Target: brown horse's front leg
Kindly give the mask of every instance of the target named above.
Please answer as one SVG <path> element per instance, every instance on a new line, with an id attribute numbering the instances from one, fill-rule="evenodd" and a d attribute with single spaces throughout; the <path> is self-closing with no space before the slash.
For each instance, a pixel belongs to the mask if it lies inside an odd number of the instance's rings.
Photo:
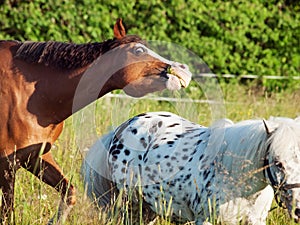
<path id="1" fill-rule="evenodd" d="M 52 218 L 49 222 L 51 225 L 55 220 L 58 223 L 63 222 L 66 218 L 68 214 L 72 207 L 76 203 L 75 189 L 71 183 L 66 179 L 57 163 L 54 160 L 50 151 L 45 154 L 41 156 L 37 159 L 31 159 L 30 163 L 32 166 L 25 168 L 31 172 L 44 182 L 53 187 L 61 193 L 62 199 L 59 208 L 59 210 L 56 217 Z"/>

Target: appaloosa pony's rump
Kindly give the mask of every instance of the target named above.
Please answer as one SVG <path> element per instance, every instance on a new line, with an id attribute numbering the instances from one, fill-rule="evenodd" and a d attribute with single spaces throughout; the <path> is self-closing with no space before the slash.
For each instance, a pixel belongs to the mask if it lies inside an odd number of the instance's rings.
<path id="1" fill-rule="evenodd" d="M 50 150 L 53 143 L 59 136 L 63 128 L 63 121 L 71 115 L 96 99 L 115 89 L 123 89 L 132 96 L 142 96 L 150 92 L 159 91 L 166 88 L 174 90 L 187 86 L 191 78 L 191 74 L 186 66 L 179 63 L 170 61 L 161 57 L 146 47 L 144 42 L 136 35 L 126 35 L 122 20 L 118 19 L 114 27 L 114 38 L 100 43 L 74 44 L 55 42 L 32 42 L 0 41 L 0 124 L 0 185 L 3 193 L 1 214 L 2 222 L 9 222 L 13 208 L 15 173 L 21 166 L 61 193 L 62 200 L 58 218 L 59 222 L 66 215 L 71 206 L 75 204 L 75 190 L 52 157 Z"/>

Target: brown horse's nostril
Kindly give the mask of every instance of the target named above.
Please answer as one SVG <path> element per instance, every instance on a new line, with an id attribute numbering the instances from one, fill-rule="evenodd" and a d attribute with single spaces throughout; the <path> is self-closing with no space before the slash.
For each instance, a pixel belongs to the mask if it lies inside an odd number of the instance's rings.
<path id="1" fill-rule="evenodd" d="M 186 69 L 186 65 L 184 64 L 180 64 L 179 67 L 183 69 Z"/>

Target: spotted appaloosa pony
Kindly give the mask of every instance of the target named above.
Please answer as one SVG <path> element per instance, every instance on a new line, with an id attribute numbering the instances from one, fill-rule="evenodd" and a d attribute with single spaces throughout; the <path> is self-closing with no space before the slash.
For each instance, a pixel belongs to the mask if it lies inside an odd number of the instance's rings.
<path id="1" fill-rule="evenodd" d="M 118 19 L 114 27 L 114 38 L 100 43 L 74 44 L 55 42 L 34 42 L 0 41 L 0 103 L 0 186 L 3 191 L 1 217 L 3 222 L 9 222 L 12 218 L 15 176 L 16 170 L 22 167 L 29 171 L 61 193 L 62 200 L 58 216 L 60 221 L 62 214 L 66 215 L 71 206 L 75 204 L 75 190 L 52 157 L 50 150 L 51 146 L 60 134 L 63 128 L 63 121 L 75 112 L 114 89 L 123 89 L 127 94 L 137 97 L 142 96 L 148 93 L 165 89 L 176 90 L 187 86 L 191 78 L 191 74 L 186 65 L 167 60 L 147 48 L 144 41 L 136 35 L 127 35 L 121 19 Z"/>
<path id="2" fill-rule="evenodd" d="M 154 112 L 139 115 L 125 122 L 116 129 L 101 138 L 90 150 L 83 164 L 82 171 L 84 175 L 88 195 L 96 200 L 99 205 L 103 207 L 114 201 L 119 190 L 123 189 L 124 199 L 128 193 L 132 193 L 133 204 L 139 205 L 138 201 L 143 200 L 143 204 L 153 215 L 146 214 L 152 219 L 157 214 L 164 214 L 167 208 L 171 207 L 171 218 L 177 222 L 194 221 L 196 225 L 207 224 L 216 219 L 223 224 L 238 224 L 241 220 L 249 224 L 262 225 L 266 223 L 266 218 L 274 196 L 274 191 L 281 202 L 285 204 L 291 216 L 295 221 L 300 222 L 300 117 L 296 120 L 285 118 L 271 118 L 267 121 L 261 120 L 248 120 L 234 124 L 228 120 L 222 120 L 209 127 L 204 127 L 168 112 Z"/>

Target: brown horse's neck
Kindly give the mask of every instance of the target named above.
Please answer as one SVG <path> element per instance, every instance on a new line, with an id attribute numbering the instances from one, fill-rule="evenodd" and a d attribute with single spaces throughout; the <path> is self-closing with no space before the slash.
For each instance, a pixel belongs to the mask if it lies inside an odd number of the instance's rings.
<path id="1" fill-rule="evenodd" d="M 120 61 L 120 57 L 116 57 L 116 50 L 121 44 L 141 40 L 136 36 L 128 36 L 121 40 L 114 39 L 108 40 L 102 43 L 95 43 L 79 45 L 56 42 L 36 42 L 14 43 L 15 48 L 14 65 L 27 82 L 32 82 L 34 91 L 29 98 L 27 107 L 29 112 L 36 116 L 40 125 L 45 126 L 52 124 L 58 124 L 73 114 L 98 98 L 115 89 L 121 89 L 125 86 L 122 82 L 122 75 L 119 70 Z M 118 61 L 113 59 L 118 58 Z"/>
<path id="2" fill-rule="evenodd" d="M 32 95 L 30 96 L 28 104 L 28 111 L 36 115 L 39 123 L 42 126 L 47 126 L 51 124 L 57 124 L 63 121 L 74 113 L 83 108 L 100 97 L 111 91 L 120 87 L 105 76 L 108 69 L 102 66 L 100 71 L 95 71 L 88 66 L 88 67 L 80 69 L 54 73 L 56 74 L 49 74 L 48 79 L 41 79 L 35 83 L 35 89 Z"/>
<path id="3" fill-rule="evenodd" d="M 100 56 L 122 44 L 126 44 L 134 41 L 137 42 L 141 41 L 140 37 L 133 35 L 128 35 L 120 40 L 118 39 L 109 39 L 103 42 L 99 43 L 76 44 L 51 41 L 45 42 L 26 42 L 20 43 L 16 42 L 17 46 L 16 52 L 14 58 L 22 60 L 29 63 L 34 63 L 43 64 L 47 66 L 51 66 L 63 70 L 72 70 L 86 67 L 96 60 Z"/>
<path id="4" fill-rule="evenodd" d="M 19 59 L 29 63 L 36 63 L 57 68 L 63 70 L 72 70 L 85 67 L 92 63 L 96 59 L 102 54 L 109 50 L 109 44 L 113 42 L 112 40 L 107 40 L 107 41 L 100 43 L 77 44 L 58 42 L 51 41 L 45 42 L 28 42 L 20 43 L 18 48 L 16 52 L 15 59 Z"/>

